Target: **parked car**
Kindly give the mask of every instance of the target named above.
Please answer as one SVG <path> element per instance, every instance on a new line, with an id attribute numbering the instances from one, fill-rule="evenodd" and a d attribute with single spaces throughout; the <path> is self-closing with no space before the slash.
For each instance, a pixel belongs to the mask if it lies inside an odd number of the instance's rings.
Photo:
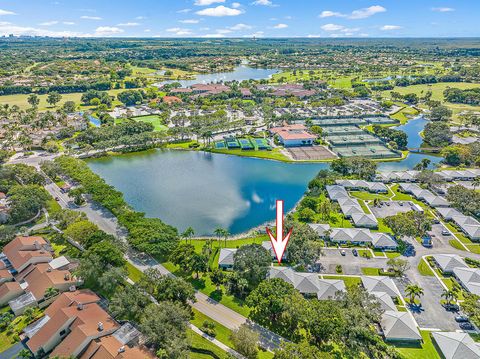
<path id="1" fill-rule="evenodd" d="M 341 251 L 341 255 L 344 256 L 346 256 L 346 252 L 343 248 Z"/>
<path id="2" fill-rule="evenodd" d="M 435 218 L 435 220 L 434 218 L 432 222 L 434 223 L 432 224 L 440 224 L 440 221 L 439 220 Z"/>
<path id="3" fill-rule="evenodd" d="M 469 318 L 467 316 L 461 315 L 457 315 L 459 316 L 455 316 L 455 321 L 459 323 L 469 322 Z"/>
<path id="4" fill-rule="evenodd" d="M 442 232 L 441 232 L 443 236 L 450 236 L 451 234 L 448 230 L 444 229 L 446 230 L 442 230 Z"/>
<path id="5" fill-rule="evenodd" d="M 462 323 L 459 325 L 461 329 L 468 330 L 473 330 L 474 328 L 473 324 L 472 324 L 469 322 L 464 322 L 466 323 Z"/>
<path id="6" fill-rule="evenodd" d="M 459 307 L 458 305 L 454 304 L 445 304 L 444 306 L 447 311 L 454 312 L 458 312 L 460 308 Z"/>
<path id="7" fill-rule="evenodd" d="M 355 248 L 354 250 L 353 248 L 352 253 L 354 256 L 358 256 L 358 252 Z"/>
<path id="8" fill-rule="evenodd" d="M 58 201 L 60 200 L 59 197 L 55 197 L 55 200 Z"/>

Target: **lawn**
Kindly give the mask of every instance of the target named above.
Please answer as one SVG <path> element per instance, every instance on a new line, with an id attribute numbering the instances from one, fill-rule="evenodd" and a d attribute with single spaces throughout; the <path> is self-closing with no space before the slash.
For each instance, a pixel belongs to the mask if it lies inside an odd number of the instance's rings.
<path id="1" fill-rule="evenodd" d="M 373 276 L 378 276 L 380 275 L 379 268 L 369 267 L 362 267 L 361 270 L 364 275 Z"/>
<path id="2" fill-rule="evenodd" d="M 137 268 L 132 264 L 129 262 L 126 263 L 126 268 L 128 273 L 128 277 L 134 282 L 138 282 L 141 278 L 143 275 L 143 273 Z"/>
<path id="3" fill-rule="evenodd" d="M 83 93 L 71 93 L 67 94 L 61 94 L 62 98 L 55 108 L 51 107 L 46 101 L 48 94 L 38 95 L 39 100 L 40 98 L 39 110 L 44 111 L 48 110 L 53 111 L 62 106 L 65 102 L 70 101 L 74 101 L 77 105 L 81 105 L 81 98 Z M 0 104 L 8 104 L 11 106 L 16 105 L 23 109 L 32 107 L 28 104 L 27 100 L 29 96 L 28 94 L 17 94 L 15 95 L 6 95 L 0 96 Z M 111 90 L 107 91 L 110 95 L 115 97 L 120 92 L 125 91 L 125 89 L 119 89 L 115 90 Z M 113 108 L 117 105 L 121 105 L 120 101 L 114 100 L 112 106 Z M 94 106 L 81 106 L 81 110 L 91 109 Z"/>
<path id="4" fill-rule="evenodd" d="M 154 127 L 154 131 L 163 132 L 168 130 L 167 126 L 163 125 L 162 120 L 158 115 L 148 115 L 150 116 L 146 116 L 132 117 L 131 119 L 148 123 L 151 123 Z M 120 123 L 125 120 L 123 119 L 117 119 L 116 118 L 115 123 Z"/>
<path id="5" fill-rule="evenodd" d="M 424 276 L 434 276 L 434 272 L 433 271 L 424 259 L 422 258 L 417 268 L 419 273 Z"/>
<path id="6" fill-rule="evenodd" d="M 247 157 L 275 160 L 285 162 L 294 162 L 279 151 L 281 149 L 275 148 L 270 151 L 266 150 L 252 150 L 230 149 L 209 149 L 210 152 L 215 153 Z"/>
<path id="7" fill-rule="evenodd" d="M 408 93 L 414 93 L 421 97 L 428 91 L 432 91 L 432 95 L 431 99 L 441 101 L 454 112 L 454 120 L 459 113 L 466 110 L 471 111 L 480 111 L 480 106 L 475 106 L 464 104 L 457 104 L 446 102 L 444 102 L 443 91 L 448 87 L 452 88 L 467 89 L 480 87 L 480 84 L 460 82 L 451 82 L 449 83 L 423 84 L 404 87 L 396 87 L 392 90 L 384 91 L 382 92 L 382 96 L 386 98 L 390 98 L 390 92 L 394 91 L 404 95 Z M 395 115 L 391 117 L 395 118 Z"/>
<path id="8" fill-rule="evenodd" d="M 227 353 L 208 340 L 204 338 L 189 328 L 186 333 L 190 343 L 190 353 L 189 358 L 194 359 L 222 359 L 227 358 Z"/>
<path id="9" fill-rule="evenodd" d="M 18 336 L 26 326 L 43 316 L 43 310 L 36 308 L 32 320 L 28 321 L 26 316 L 22 315 L 16 317 L 9 325 L 13 330 L 11 334 L 7 334 L 8 328 L 0 333 L 0 353 L 9 348 L 19 341 L 19 337 Z"/>
<path id="10" fill-rule="evenodd" d="M 215 330 L 216 334 L 215 338 L 224 344 L 230 347 L 233 347 L 233 343 L 232 343 L 230 338 L 232 331 L 226 327 L 205 315 L 194 308 L 192 308 L 194 314 L 194 318 L 190 322 L 194 325 L 200 329 L 206 320 L 215 324 Z"/>
<path id="11" fill-rule="evenodd" d="M 419 113 L 417 110 L 411 107 L 406 106 L 401 109 L 392 115 L 390 117 L 397 120 L 402 124 L 403 124 L 407 123 L 410 119 L 418 115 Z"/>
<path id="12" fill-rule="evenodd" d="M 344 281 L 346 286 L 349 287 L 357 286 L 361 284 L 362 282 L 360 277 L 339 276 L 332 275 L 322 275 L 322 278 L 325 279 L 339 279 Z"/>
<path id="13" fill-rule="evenodd" d="M 430 331 L 420 331 L 423 339 L 423 343 L 412 346 L 405 344 L 395 344 L 394 347 L 407 359 L 438 359 L 441 357 L 437 352 L 430 336 Z"/>
<path id="14" fill-rule="evenodd" d="M 457 240 L 455 239 L 453 239 L 449 241 L 449 244 L 454 248 L 460 250 L 465 251 L 465 249 L 463 245 Z"/>

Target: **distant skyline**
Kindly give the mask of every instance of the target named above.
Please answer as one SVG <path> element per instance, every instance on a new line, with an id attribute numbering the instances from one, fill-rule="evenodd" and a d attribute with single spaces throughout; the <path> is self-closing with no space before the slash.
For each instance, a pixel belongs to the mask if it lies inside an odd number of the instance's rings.
<path id="1" fill-rule="evenodd" d="M 480 37 L 479 17 L 480 13 L 480 0 L 390 0 L 386 1 L 346 0 L 146 0 L 127 1 L 85 0 L 80 1 L 64 0 L 28 0 L 0 1 L 0 35 L 25 35 L 63 37 L 187 37 L 221 38 L 226 37 L 322 37 L 326 38 L 349 37 Z"/>

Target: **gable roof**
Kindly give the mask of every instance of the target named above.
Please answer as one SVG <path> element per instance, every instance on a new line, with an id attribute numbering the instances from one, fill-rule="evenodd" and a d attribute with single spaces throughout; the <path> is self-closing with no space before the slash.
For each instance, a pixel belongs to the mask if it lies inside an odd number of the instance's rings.
<path id="1" fill-rule="evenodd" d="M 466 287 L 468 291 L 476 295 L 480 295 L 480 269 L 472 268 L 457 267 L 452 270 L 458 280 L 462 283 L 464 287 Z"/>
<path id="2" fill-rule="evenodd" d="M 468 333 L 460 332 L 433 332 L 432 336 L 442 353 L 445 359 L 475 359 L 480 358 L 480 349 Z"/>
<path id="3" fill-rule="evenodd" d="M 327 231 L 331 228 L 329 224 L 313 223 L 308 223 L 309 227 L 313 229 L 320 237 L 324 236 Z"/>
<path id="4" fill-rule="evenodd" d="M 381 325 L 384 335 L 386 339 L 400 339 L 421 340 L 422 337 L 410 313 L 411 312 L 386 311 L 382 316 Z"/>
<path id="5" fill-rule="evenodd" d="M 453 268 L 459 267 L 468 268 L 468 266 L 461 257 L 455 254 L 436 254 L 432 256 L 436 262 L 443 272 L 451 272 L 455 269 Z"/>
<path id="6" fill-rule="evenodd" d="M 219 265 L 233 265 L 234 263 L 234 254 L 236 253 L 237 249 L 227 248 L 223 248 L 220 250 L 219 259 Z"/>
<path id="7" fill-rule="evenodd" d="M 462 216 L 462 214 L 457 210 L 453 208 L 449 207 L 440 207 L 436 209 L 442 216 L 444 218 L 447 220 L 451 220 L 453 217 L 458 216 Z"/>
<path id="8" fill-rule="evenodd" d="M 381 248 L 388 247 L 392 248 L 394 247 L 398 247 L 398 245 L 396 241 L 389 235 L 385 233 L 379 232 L 374 232 L 376 233 L 372 233 L 373 237 L 372 243 L 375 248 Z"/>
<path id="9" fill-rule="evenodd" d="M 384 292 L 393 297 L 397 297 L 401 295 L 397 287 L 391 278 L 387 276 L 362 276 L 361 279 L 363 285 L 368 292 Z"/>
<path id="10" fill-rule="evenodd" d="M 378 226 L 378 222 L 376 218 L 373 214 L 359 213 L 356 213 L 352 214 L 352 219 L 355 225 L 355 226 L 359 226 L 374 227 Z"/>
<path id="11" fill-rule="evenodd" d="M 397 311 L 397 308 L 390 295 L 384 292 L 380 292 L 372 291 L 374 292 L 370 292 L 370 294 L 375 296 L 380 304 L 381 308 L 386 311 L 390 310 L 393 311 Z"/>

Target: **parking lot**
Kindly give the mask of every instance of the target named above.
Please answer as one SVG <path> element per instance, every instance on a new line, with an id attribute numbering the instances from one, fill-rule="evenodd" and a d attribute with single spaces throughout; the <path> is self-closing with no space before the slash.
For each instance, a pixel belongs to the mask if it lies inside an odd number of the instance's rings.
<path id="1" fill-rule="evenodd" d="M 421 209 L 420 207 L 409 201 L 381 201 L 378 206 L 369 205 L 371 212 L 378 218 L 383 218 L 395 215 L 399 213 L 403 213 L 411 211 L 420 211 Z"/>

